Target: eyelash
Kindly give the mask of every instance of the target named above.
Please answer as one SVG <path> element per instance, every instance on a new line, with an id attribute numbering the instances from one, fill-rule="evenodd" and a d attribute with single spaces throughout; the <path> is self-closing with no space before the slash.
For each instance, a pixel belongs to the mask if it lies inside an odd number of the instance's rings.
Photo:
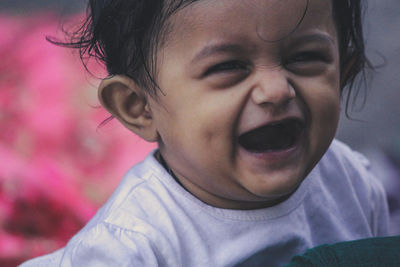
<path id="1" fill-rule="evenodd" d="M 223 62 L 212 66 L 206 70 L 203 76 L 205 77 L 211 75 L 221 73 L 228 73 L 238 71 L 249 71 L 249 66 L 245 62 L 237 60 L 233 60 L 229 61 Z M 297 64 L 295 63 L 303 64 L 315 62 L 328 62 L 329 58 L 323 52 L 315 51 L 305 51 L 292 55 L 289 59 L 284 62 L 284 65 Z"/>
<path id="2" fill-rule="evenodd" d="M 293 55 L 295 56 L 290 57 L 289 60 L 286 61 L 286 64 L 296 63 L 303 62 L 303 63 L 308 62 L 326 62 L 327 60 L 326 56 L 322 53 L 321 52 L 309 51 L 305 51 L 307 52 L 303 52 Z"/>
<path id="3" fill-rule="evenodd" d="M 213 74 L 225 72 L 230 72 L 240 70 L 247 70 L 248 68 L 247 64 L 246 64 L 243 62 L 236 60 L 231 60 L 233 61 L 228 61 L 217 64 L 207 69 L 205 73 L 204 72 L 204 76 L 207 76 Z"/>

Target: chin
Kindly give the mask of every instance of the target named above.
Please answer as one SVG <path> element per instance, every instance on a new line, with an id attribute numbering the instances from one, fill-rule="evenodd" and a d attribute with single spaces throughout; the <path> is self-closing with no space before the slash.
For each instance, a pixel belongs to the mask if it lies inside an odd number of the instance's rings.
<path id="1" fill-rule="evenodd" d="M 286 175 L 282 176 L 274 175 L 273 178 L 267 180 L 263 177 L 264 183 L 254 184 L 250 187 L 253 189 L 248 188 L 249 193 L 250 192 L 258 198 L 266 200 L 273 200 L 278 199 L 289 196 L 294 193 L 301 184 L 306 177 L 303 175 L 289 175 L 291 176 Z"/>

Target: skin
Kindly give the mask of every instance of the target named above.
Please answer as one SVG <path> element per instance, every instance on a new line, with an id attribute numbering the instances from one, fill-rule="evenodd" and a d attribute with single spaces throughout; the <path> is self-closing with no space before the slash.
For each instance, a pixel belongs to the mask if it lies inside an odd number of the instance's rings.
<path id="1" fill-rule="evenodd" d="M 140 87 L 126 77 L 117 76 L 103 82 L 100 88 L 99 95 L 104 106 L 127 127 L 149 141 L 157 141 L 162 155 L 182 185 L 197 198 L 212 206 L 230 209 L 255 209 L 269 207 L 283 201 L 293 193 L 327 150 L 335 134 L 339 118 L 340 86 L 339 55 L 337 39 L 330 0 L 310 0 L 306 15 L 300 25 L 296 28 L 303 15 L 307 1 L 291 0 L 282 1 L 272 0 L 222 0 L 216 1 L 202 0 L 182 9 L 171 18 L 171 28 L 165 45 L 159 49 L 157 56 L 158 62 L 157 82 L 164 94 L 155 99 L 144 94 Z M 298 144 L 292 149 L 278 152 L 250 153 L 238 144 L 238 138 L 241 134 L 264 125 L 288 118 L 295 118 L 304 122 L 305 128 Z"/>

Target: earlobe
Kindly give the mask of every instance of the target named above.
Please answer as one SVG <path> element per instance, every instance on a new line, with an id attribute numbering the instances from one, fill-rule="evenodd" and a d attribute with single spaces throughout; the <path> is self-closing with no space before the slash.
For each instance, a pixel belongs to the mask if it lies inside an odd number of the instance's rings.
<path id="1" fill-rule="evenodd" d="M 133 80 L 128 77 L 120 75 L 117 75 L 110 78 L 105 79 L 100 83 L 98 94 L 101 104 L 116 118 L 127 128 L 140 136 L 144 139 L 150 142 L 154 142 L 157 141 L 157 132 L 147 97 L 142 88 L 136 84 Z"/>

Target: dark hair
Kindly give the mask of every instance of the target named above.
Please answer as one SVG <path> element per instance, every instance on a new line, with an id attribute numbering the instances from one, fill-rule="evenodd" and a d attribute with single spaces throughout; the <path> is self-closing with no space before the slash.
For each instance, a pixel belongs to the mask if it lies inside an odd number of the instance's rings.
<path id="1" fill-rule="evenodd" d="M 156 95 L 158 87 L 154 79 L 156 61 L 155 57 L 157 49 L 163 42 L 163 37 L 168 30 L 167 19 L 177 10 L 199 0 L 89 0 L 87 11 L 87 18 L 81 27 L 71 35 L 71 42 L 64 43 L 51 40 L 53 43 L 79 49 L 80 57 L 85 65 L 87 58 L 95 58 L 105 65 L 110 75 L 122 74 L 128 76 L 150 93 Z M 333 10 L 333 16 L 336 23 L 339 41 L 341 80 L 341 89 L 348 87 L 348 95 L 346 107 L 347 112 L 348 101 L 353 89 L 357 75 L 370 65 L 365 55 L 364 43 L 361 18 L 362 14 L 361 0 L 332 0 Z"/>

